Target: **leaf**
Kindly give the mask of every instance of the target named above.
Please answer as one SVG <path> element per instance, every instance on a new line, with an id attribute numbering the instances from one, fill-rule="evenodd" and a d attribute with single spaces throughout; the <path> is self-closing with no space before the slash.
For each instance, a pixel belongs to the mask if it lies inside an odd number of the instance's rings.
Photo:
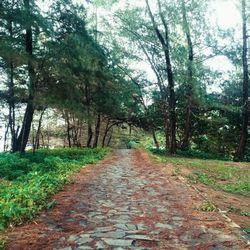
<path id="1" fill-rule="evenodd" d="M 50 202 L 47 204 L 47 209 L 51 209 L 56 205 L 56 201 L 54 200 Z"/>
<path id="2" fill-rule="evenodd" d="M 249 234 L 250 234 L 250 228 L 244 228 L 243 231 L 244 233 Z"/>

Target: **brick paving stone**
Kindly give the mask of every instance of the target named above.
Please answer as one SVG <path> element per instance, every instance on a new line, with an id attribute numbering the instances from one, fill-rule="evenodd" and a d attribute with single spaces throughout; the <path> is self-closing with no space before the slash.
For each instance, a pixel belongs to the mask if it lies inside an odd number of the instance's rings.
<path id="1" fill-rule="evenodd" d="M 174 229 L 174 226 L 169 224 L 157 223 L 156 222 L 156 226 L 155 224 L 156 228 L 159 228 L 171 230 Z"/>
<path id="2" fill-rule="evenodd" d="M 104 238 L 103 239 L 108 245 L 113 246 L 129 247 L 132 246 L 133 240 L 121 239 L 120 239 Z"/>
<path id="3" fill-rule="evenodd" d="M 77 249 L 84 250 L 93 250 L 93 248 L 89 246 L 78 246 Z"/>
<path id="4" fill-rule="evenodd" d="M 124 238 L 130 239 L 141 240 L 147 240 L 152 241 L 150 240 L 154 241 L 154 239 L 153 239 L 147 235 L 141 235 L 138 234 L 134 235 L 129 235 Z"/>
<path id="5" fill-rule="evenodd" d="M 76 240 L 76 243 L 79 245 L 83 245 L 92 241 L 92 239 L 91 238 L 87 238 L 83 237 L 85 238 L 80 238 Z"/>

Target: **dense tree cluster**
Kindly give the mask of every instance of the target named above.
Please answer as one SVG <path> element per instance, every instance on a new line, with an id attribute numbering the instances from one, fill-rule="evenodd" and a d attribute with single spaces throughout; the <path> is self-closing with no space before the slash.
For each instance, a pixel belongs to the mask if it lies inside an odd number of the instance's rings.
<path id="1" fill-rule="evenodd" d="M 242 19 L 241 39 L 235 39 L 237 30 L 222 30 L 211 25 L 209 19 L 210 1 L 196 0 L 159 0 L 155 1 L 145 0 L 139 4 L 121 0 L 87 2 L 91 8 L 80 6 L 69 0 L 59 0 L 53 1 L 48 12 L 44 13 L 38 6 L 38 0 L 3 0 L 0 4 L 0 54 L 1 88 L 0 95 L 2 104 L 8 108 L 8 120 L 7 133 L 11 133 L 12 151 L 24 151 L 29 139 L 35 113 L 40 113 L 34 141 L 35 148 L 39 148 L 39 141 L 41 122 L 46 109 L 52 108 L 62 115 L 67 129 L 68 146 L 81 146 L 96 147 L 101 144 L 106 145 L 113 127 L 124 122 L 151 132 L 157 149 L 159 145 L 156 133 L 163 133 L 165 138 L 165 147 L 169 153 L 174 154 L 178 151 L 197 150 L 240 160 L 250 160 L 249 131 L 249 57 L 248 38 L 250 5 L 246 0 L 238 0 Z M 206 60 L 218 56 L 227 57 L 234 67 L 230 76 L 225 76 L 207 66 Z M 209 87 L 217 84 L 221 91 L 209 91 Z M 151 69 L 146 70 L 137 66 L 146 64 Z M 81 139 L 83 132 L 86 136 L 84 146 Z M 104 130 L 101 141 L 100 130 Z M 86 12 L 93 12 L 91 18 Z"/>
<path id="2" fill-rule="evenodd" d="M 111 25 L 117 30 L 111 34 L 118 40 L 127 40 L 125 46 L 121 45 L 124 51 L 124 56 L 127 60 L 134 61 L 142 65 L 149 65 L 155 80 L 144 79 L 140 70 L 136 69 L 131 75 L 135 80 L 142 90 L 147 92 L 152 98 L 143 113 L 144 124 L 146 129 L 152 132 L 156 148 L 159 144 L 155 135 L 156 131 L 164 132 L 166 149 L 173 155 L 178 151 L 197 150 L 236 159 L 249 159 L 249 106 L 248 102 L 249 76 L 248 66 L 249 62 L 248 33 L 250 7 L 248 2 L 244 0 L 235 1 L 236 6 L 240 6 L 239 10 L 242 18 L 242 30 L 224 30 L 220 27 L 213 25 L 209 16 L 212 9 L 211 1 L 192 0 L 160 0 L 154 1 L 146 0 L 137 4 L 129 1 L 122 7 L 114 8 L 114 19 Z M 226 76 L 208 66 L 207 61 L 216 57 L 222 57 L 231 62 L 234 69 Z M 117 6 L 123 6 L 124 0 L 116 1 Z M 217 86 L 217 91 L 208 90 L 212 86 Z M 241 39 L 237 38 L 237 33 L 241 33 Z"/>
<path id="3" fill-rule="evenodd" d="M 39 134 L 44 113 L 47 108 L 52 108 L 61 113 L 67 124 L 68 146 L 81 146 L 80 139 L 83 125 L 87 124 L 88 136 L 86 146 L 95 148 L 98 144 L 101 120 L 105 120 L 108 124 L 105 133 L 106 135 L 112 126 L 117 123 L 117 118 L 127 120 L 127 110 L 133 102 L 127 100 L 133 91 L 133 84 L 125 79 L 120 72 L 115 71 L 115 65 L 105 47 L 99 45 L 96 39 L 86 28 L 86 12 L 84 7 L 67 0 L 61 0 L 53 1 L 48 12 L 44 13 L 38 6 L 39 1 L 29 0 L 5 0 L 0 2 L 0 28 L 1 42 L 0 46 L 1 80 L 1 101 L 8 110 L 8 121 L 6 133 L 11 133 L 11 150 L 23 152 L 31 135 L 31 129 L 35 113 L 40 113 L 37 132 L 33 141 L 35 149 L 39 147 Z M 103 145 L 106 143 L 104 138 Z"/>

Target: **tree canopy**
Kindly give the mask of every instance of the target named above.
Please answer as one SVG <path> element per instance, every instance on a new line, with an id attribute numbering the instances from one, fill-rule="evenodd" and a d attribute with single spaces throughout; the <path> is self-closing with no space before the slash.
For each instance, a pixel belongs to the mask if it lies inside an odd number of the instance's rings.
<path id="1" fill-rule="evenodd" d="M 0 98 L 6 123 L 6 134 L 11 136 L 11 151 L 23 152 L 32 136 L 32 128 L 36 125 L 36 136 L 33 136 L 33 146 L 38 149 L 41 136 L 41 125 L 45 110 L 54 110 L 65 123 L 68 146 L 81 146 L 94 147 L 107 145 L 112 136 L 112 128 L 125 123 L 131 126 L 137 127 L 151 134 L 156 148 L 161 147 L 157 137 L 161 135 L 165 138 L 164 149 L 171 154 L 195 150 L 238 160 L 250 160 L 249 131 L 249 61 L 248 32 L 250 23 L 249 18 L 250 7 L 248 2 L 244 0 L 234 1 L 242 18 L 241 27 L 227 29 L 214 25 L 209 15 L 213 12 L 211 1 L 194 0 L 161 0 L 153 1 L 147 0 L 138 2 L 118 0 L 106 1 L 86 1 L 81 5 L 72 0 L 57 0 L 52 2 L 48 11 L 44 11 L 39 0 L 3 0 L 0 4 Z M 211 66 L 211 58 L 222 58 L 233 66 L 230 72 L 223 72 Z M 41 119 L 34 119 L 39 114 Z M 86 138 L 82 139 L 83 133 Z"/>

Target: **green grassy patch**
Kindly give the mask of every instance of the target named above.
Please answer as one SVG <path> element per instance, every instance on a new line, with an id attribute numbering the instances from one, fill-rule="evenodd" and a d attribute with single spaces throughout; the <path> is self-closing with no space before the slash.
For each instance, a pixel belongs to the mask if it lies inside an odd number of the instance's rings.
<path id="1" fill-rule="evenodd" d="M 44 208 L 50 208 L 54 206 L 54 202 L 48 202 L 48 198 L 63 188 L 63 187 L 68 181 L 71 174 L 84 166 L 84 165 L 94 163 L 101 159 L 111 151 L 108 149 L 57 149 L 53 150 L 39 150 L 34 155 L 31 151 L 24 154 L 0 154 L 0 229 L 3 230 L 11 224 L 16 224 L 28 219 L 32 219 L 37 213 L 39 211 Z"/>
<path id="2" fill-rule="evenodd" d="M 248 217 L 250 217 L 250 212 L 248 212 L 241 208 L 237 208 L 233 206 L 229 206 L 231 207 L 228 207 L 228 211 L 233 213 Z"/>
<path id="3" fill-rule="evenodd" d="M 248 196 L 250 196 L 250 163 L 244 163 L 244 167 L 240 167 L 232 162 L 219 160 L 208 160 L 192 158 L 188 158 L 179 156 L 164 156 L 161 154 L 155 154 L 157 161 L 164 163 L 170 163 L 177 167 L 181 170 L 181 167 L 187 167 L 191 172 L 187 176 L 191 183 L 195 183 L 199 182 L 210 186 L 216 189 Z"/>

